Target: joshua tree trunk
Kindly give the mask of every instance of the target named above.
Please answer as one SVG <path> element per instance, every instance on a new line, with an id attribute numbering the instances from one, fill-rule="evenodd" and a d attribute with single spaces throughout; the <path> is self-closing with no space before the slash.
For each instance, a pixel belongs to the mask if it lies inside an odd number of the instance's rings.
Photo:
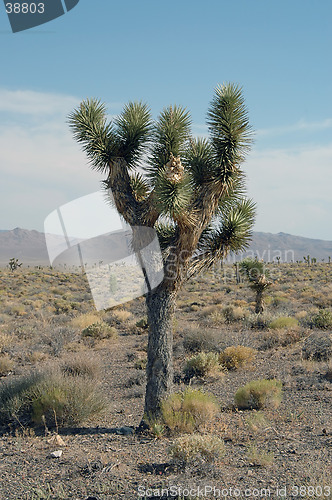
<path id="1" fill-rule="evenodd" d="M 149 328 L 148 350 L 147 373 L 147 384 L 146 388 L 144 416 L 143 420 L 149 418 L 159 418 L 161 407 L 161 402 L 164 397 L 171 393 L 173 382 L 173 342 L 172 321 L 174 312 L 175 298 L 175 292 L 167 289 L 161 285 L 158 288 L 147 294 L 146 299 Z"/>
<path id="2" fill-rule="evenodd" d="M 264 309 L 264 303 L 263 294 L 263 290 L 261 289 L 259 290 L 257 290 L 256 297 L 256 303 L 255 312 L 258 314 L 263 313 Z"/>

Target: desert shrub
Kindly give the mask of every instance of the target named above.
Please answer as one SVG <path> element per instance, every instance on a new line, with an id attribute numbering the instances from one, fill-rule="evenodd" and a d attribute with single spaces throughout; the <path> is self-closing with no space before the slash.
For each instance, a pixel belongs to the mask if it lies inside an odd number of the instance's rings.
<path id="1" fill-rule="evenodd" d="M 272 304 L 273 307 L 277 307 L 281 305 L 284 305 L 288 301 L 287 297 L 279 295 L 277 295 L 273 297 Z"/>
<path id="2" fill-rule="evenodd" d="M 208 318 L 215 314 L 219 314 L 221 313 L 221 309 L 220 305 L 209 305 L 211 306 L 207 306 L 202 309 L 201 308 L 200 316 L 204 318 Z"/>
<path id="3" fill-rule="evenodd" d="M 302 358 L 306 359 L 318 361 L 328 361 L 332 356 L 332 341 L 327 334 L 319 333 L 314 333 L 307 337 L 304 342 L 302 349 Z"/>
<path id="4" fill-rule="evenodd" d="M 134 367 L 139 370 L 145 370 L 147 365 L 147 358 L 140 358 L 135 362 Z"/>
<path id="5" fill-rule="evenodd" d="M 262 342 L 260 346 L 260 350 L 265 350 L 273 348 L 277 346 L 286 346 L 300 341 L 303 335 L 300 329 L 292 329 L 288 330 L 282 329 L 275 329 L 265 333 L 262 337 Z"/>
<path id="6" fill-rule="evenodd" d="M 29 352 L 27 355 L 27 359 L 29 362 L 30 363 L 35 364 L 44 361 L 49 358 L 49 354 L 40 350 L 34 350 L 36 351 Z"/>
<path id="7" fill-rule="evenodd" d="M 101 361 L 99 357 L 90 353 L 74 353 L 69 356 L 65 356 L 60 365 L 60 369 L 65 375 L 80 376 L 84 376 L 92 378 L 96 378 L 100 375 L 101 369 L 100 365 Z"/>
<path id="8" fill-rule="evenodd" d="M 331 329 L 332 327 L 332 311 L 328 309 L 322 309 L 316 314 L 311 317 L 312 326 L 320 329 Z"/>
<path id="9" fill-rule="evenodd" d="M 55 313 L 58 314 L 65 314 L 71 311 L 72 311 L 73 308 L 71 303 L 66 301 L 67 300 L 60 299 L 56 299 L 54 302 Z"/>
<path id="10" fill-rule="evenodd" d="M 219 354 L 219 362 L 229 370 L 234 370 L 240 367 L 250 366 L 255 358 L 256 354 L 256 350 L 252 348 L 240 345 L 235 346 L 231 346 L 227 347 L 224 351 Z"/>
<path id="11" fill-rule="evenodd" d="M 84 329 L 93 324 L 98 323 L 99 320 L 100 322 L 100 315 L 95 312 L 91 312 L 93 313 L 88 313 L 77 316 L 72 319 L 71 323 L 74 328 L 77 328 L 82 331 Z"/>
<path id="12" fill-rule="evenodd" d="M 219 363 L 218 354 L 213 352 L 206 353 L 202 352 L 191 357 L 186 363 L 184 370 L 185 374 L 187 378 L 191 378 L 195 376 L 200 377 L 213 376 L 221 376 L 223 373 L 222 368 Z"/>
<path id="13" fill-rule="evenodd" d="M 269 328 L 274 329 L 295 328 L 299 326 L 298 320 L 294 317 L 290 317 L 282 316 L 275 319 L 269 324 Z"/>
<path id="14" fill-rule="evenodd" d="M 8 348 L 11 344 L 13 342 L 13 338 L 11 335 L 4 333 L 0 332 L 0 353 L 4 352 L 6 348 Z"/>
<path id="15" fill-rule="evenodd" d="M 140 328 L 147 329 L 149 327 L 147 317 L 143 317 L 143 318 L 136 322 L 136 326 Z"/>
<path id="16" fill-rule="evenodd" d="M 101 322 L 91 324 L 87 328 L 83 329 L 82 334 L 83 337 L 92 337 L 96 339 L 106 339 L 104 338 L 112 339 L 116 339 L 118 335 L 115 327 L 113 327 L 102 321 L 99 321 Z"/>
<path id="17" fill-rule="evenodd" d="M 186 463 L 192 462 L 198 459 L 202 459 L 208 462 L 212 462 L 217 458 L 221 456 L 225 453 L 225 446 L 223 440 L 214 435 L 190 434 L 192 435 L 187 435 L 178 437 L 170 448 L 169 451 L 171 456 L 178 461 Z"/>
<path id="18" fill-rule="evenodd" d="M 245 310 L 241 307 L 239 306 L 235 307 L 230 305 L 230 306 L 225 307 L 222 311 L 223 314 L 227 323 L 230 323 L 242 320 L 245 318 L 246 314 Z"/>
<path id="19" fill-rule="evenodd" d="M 254 412 L 246 418 L 246 422 L 251 432 L 258 432 L 264 429 L 265 428 L 270 426 L 269 422 L 266 418 L 263 412 L 259 411 L 255 412 Z"/>
<path id="20" fill-rule="evenodd" d="M 191 433 L 205 425 L 211 423 L 215 418 L 219 412 L 219 406 L 216 398 L 212 395 L 199 390 L 188 389 L 183 392 L 178 392 L 171 395 L 162 402 L 162 415 L 163 421 L 171 431 L 183 432 L 187 432 Z"/>
<path id="21" fill-rule="evenodd" d="M 264 313 L 256 314 L 250 314 L 245 318 L 245 322 L 249 328 L 258 329 L 263 329 L 268 328 L 269 324 L 276 318 L 273 315 L 267 312 L 262 312 Z"/>
<path id="22" fill-rule="evenodd" d="M 126 322 L 130 317 L 131 319 L 132 313 L 129 311 L 127 311 L 123 309 L 112 310 L 112 315 L 120 322 Z"/>
<path id="23" fill-rule="evenodd" d="M 10 372 L 12 371 L 14 367 L 14 363 L 12 359 L 7 355 L 2 355 L 4 356 L 0 356 L 0 376 L 5 376 Z"/>
<path id="24" fill-rule="evenodd" d="M 235 401 L 237 406 L 242 409 L 260 409 L 270 406 L 274 408 L 278 407 L 280 403 L 282 394 L 282 383 L 278 380 L 273 379 L 273 380 L 260 379 L 258 380 L 254 380 L 250 382 L 243 387 L 239 388 L 235 395 Z"/>
<path id="25" fill-rule="evenodd" d="M 304 310 L 300 310 L 302 311 L 298 311 L 295 315 L 295 316 L 299 321 L 303 320 L 308 316 L 308 312 Z"/>
<path id="26" fill-rule="evenodd" d="M 18 421 L 25 424 L 41 423 L 45 420 L 48 426 L 53 426 L 55 422 L 55 414 L 59 425 L 65 426 L 78 425 L 104 412 L 108 406 L 105 396 L 94 380 L 89 380 L 84 377 L 72 377 L 66 376 L 57 371 L 47 371 L 43 373 L 32 374 L 4 383 L 0 389 L 0 413 L 4 423 L 9 423 L 13 421 Z"/>
<path id="27" fill-rule="evenodd" d="M 273 464 L 274 459 L 274 456 L 272 452 L 268 452 L 264 450 L 258 450 L 257 446 L 253 444 L 248 447 L 246 457 L 247 455 L 247 460 L 251 463 L 256 466 L 260 466 L 265 467 Z"/>
<path id="28" fill-rule="evenodd" d="M 183 344 L 186 351 L 193 352 L 209 352 L 217 350 L 218 342 L 216 338 L 216 334 L 212 331 L 208 329 L 199 329 L 186 332 L 184 337 Z"/>

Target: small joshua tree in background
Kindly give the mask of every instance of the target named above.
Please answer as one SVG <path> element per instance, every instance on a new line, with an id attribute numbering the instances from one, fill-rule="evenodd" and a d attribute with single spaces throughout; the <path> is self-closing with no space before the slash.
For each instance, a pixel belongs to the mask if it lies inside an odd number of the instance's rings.
<path id="1" fill-rule="evenodd" d="M 11 258 L 9 262 L 8 266 L 11 271 L 15 271 L 17 269 L 22 266 L 22 263 L 19 263 L 18 259 L 12 258 Z"/>
<path id="2" fill-rule="evenodd" d="M 265 267 L 264 262 L 260 261 L 257 259 L 246 259 L 240 263 L 241 270 L 245 275 L 249 282 L 249 286 L 256 292 L 256 303 L 255 312 L 258 314 L 264 312 L 264 293 L 267 288 L 272 285 L 272 281 L 269 280 L 269 272 Z"/>

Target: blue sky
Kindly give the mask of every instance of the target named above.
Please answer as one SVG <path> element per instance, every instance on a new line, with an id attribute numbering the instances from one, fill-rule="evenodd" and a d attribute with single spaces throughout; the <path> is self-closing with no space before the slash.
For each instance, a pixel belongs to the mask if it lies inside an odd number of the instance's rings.
<path id="1" fill-rule="evenodd" d="M 248 192 L 257 202 L 258 212 L 255 230 L 276 233 L 280 231 L 314 238 L 332 240 L 331 212 L 332 162 L 332 71 L 330 62 L 332 3 L 328 0 L 316 2 L 303 0 L 212 0 L 144 1 L 80 0 L 79 4 L 64 16 L 40 27 L 16 34 L 11 33 L 4 6 L 0 5 L 1 76 L 0 81 L 0 196 L 1 202 L 0 229 L 24 228 L 42 230 L 45 217 L 58 206 L 99 189 L 100 176 L 89 170 L 85 156 L 71 137 L 66 121 L 67 114 L 85 97 L 98 97 L 107 103 L 110 115 L 116 115 L 128 100 L 142 100 L 148 102 L 155 118 L 163 107 L 176 102 L 191 109 L 194 135 L 206 135 L 205 119 L 214 86 L 227 80 L 242 85 L 255 135 L 255 143 L 244 166 L 248 179 Z"/>

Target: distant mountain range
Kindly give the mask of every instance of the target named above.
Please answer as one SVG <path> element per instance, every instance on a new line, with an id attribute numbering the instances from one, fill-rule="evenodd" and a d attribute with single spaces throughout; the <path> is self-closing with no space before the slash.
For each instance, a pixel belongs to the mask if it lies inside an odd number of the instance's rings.
<path id="1" fill-rule="evenodd" d="M 304 256 L 310 255 L 319 261 L 323 260 L 327 261 L 330 255 L 332 259 L 332 241 L 313 239 L 282 233 L 275 234 L 260 232 L 254 232 L 250 246 L 246 252 L 240 256 L 255 256 L 269 263 L 279 257 L 281 262 L 303 260 Z M 50 265 L 47 249 L 45 234 L 34 230 L 27 230 L 19 228 L 11 230 L 0 230 L 0 266 L 6 266 L 11 258 L 16 258 L 25 265 Z M 121 241 L 112 235 L 111 243 L 107 237 L 98 237 L 98 259 L 96 256 L 95 245 L 84 242 L 85 250 L 84 261 L 94 262 L 107 261 L 108 250 L 112 244 L 112 252 L 117 249 L 121 255 Z M 55 252 L 59 257 L 55 260 L 54 265 L 61 264 L 76 265 L 80 262 L 76 246 L 63 252 L 63 237 L 52 235 Z"/>

